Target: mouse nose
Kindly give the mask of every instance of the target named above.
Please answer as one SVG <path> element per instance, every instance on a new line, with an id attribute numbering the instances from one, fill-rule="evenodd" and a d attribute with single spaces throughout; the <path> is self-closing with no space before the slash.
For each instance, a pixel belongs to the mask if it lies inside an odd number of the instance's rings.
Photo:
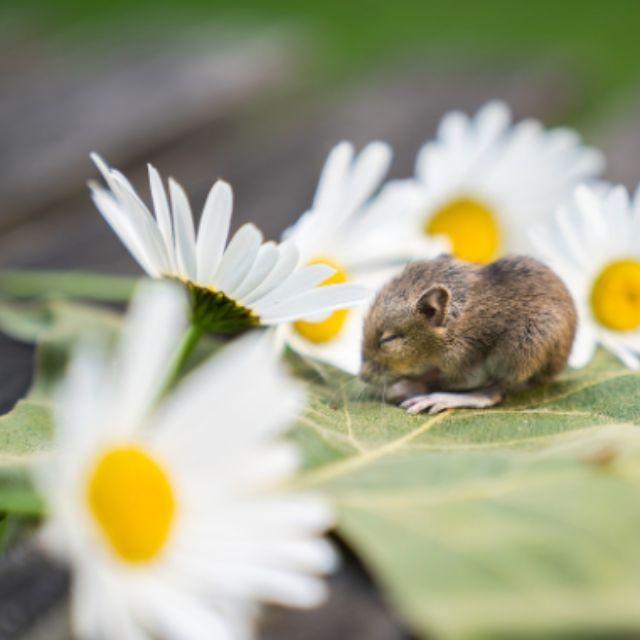
<path id="1" fill-rule="evenodd" d="M 360 369 L 359 376 L 361 380 L 368 383 L 372 382 L 374 378 L 374 373 L 372 365 L 368 362 L 363 362 Z"/>

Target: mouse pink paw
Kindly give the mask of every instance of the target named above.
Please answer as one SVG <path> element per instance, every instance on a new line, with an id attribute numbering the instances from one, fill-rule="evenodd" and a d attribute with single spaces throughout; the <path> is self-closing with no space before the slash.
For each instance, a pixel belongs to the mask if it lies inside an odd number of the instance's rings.
<path id="1" fill-rule="evenodd" d="M 479 409 L 493 406 L 501 401 L 503 396 L 502 393 L 493 388 L 481 391 L 453 393 L 455 392 L 439 392 L 414 396 L 401 404 L 401 408 L 405 409 L 410 414 L 415 415 L 427 411 L 431 414 L 436 414 L 449 409 L 464 408 L 474 408 Z"/>

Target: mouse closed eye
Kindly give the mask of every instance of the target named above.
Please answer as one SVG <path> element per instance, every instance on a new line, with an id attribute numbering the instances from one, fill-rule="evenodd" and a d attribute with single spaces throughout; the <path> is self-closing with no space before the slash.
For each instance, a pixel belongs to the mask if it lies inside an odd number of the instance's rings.
<path id="1" fill-rule="evenodd" d="M 385 332 L 379 339 L 379 345 L 381 346 L 385 345 L 402 340 L 404 337 L 403 333 L 397 332 L 393 333 L 389 332 Z"/>

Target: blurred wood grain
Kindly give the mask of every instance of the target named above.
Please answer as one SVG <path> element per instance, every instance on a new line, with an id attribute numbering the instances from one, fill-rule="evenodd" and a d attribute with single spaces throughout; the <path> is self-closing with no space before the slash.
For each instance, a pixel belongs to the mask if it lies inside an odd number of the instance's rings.
<path id="1" fill-rule="evenodd" d="M 607 159 L 607 179 L 614 183 L 624 184 L 633 193 L 640 181 L 640 92 L 636 91 L 622 99 L 607 112 L 594 131 L 594 141 L 604 152 Z"/>
<path id="2" fill-rule="evenodd" d="M 442 114 L 452 108 L 475 110 L 486 100 L 497 97 L 507 100 L 518 114 L 556 121 L 571 110 L 579 96 L 561 72 L 513 69 L 497 71 L 471 68 L 410 68 L 379 73 L 329 93 L 274 92 L 286 81 L 293 82 L 295 53 L 264 42 L 196 57 L 160 56 L 144 61 L 125 57 L 112 59 L 96 77 L 88 73 L 69 80 L 62 70 L 34 69 L 26 80 L 0 78 L 4 86 L 0 103 L 0 120 L 12 130 L 0 151 L 3 172 L 0 183 L 4 209 L 0 215 L 0 267 L 91 269 L 134 274 L 139 270 L 92 206 L 83 183 L 97 174 L 86 157 L 89 150 L 98 150 L 127 174 L 146 197 L 145 168 L 140 155 L 185 184 L 197 211 L 214 179 L 221 175 L 232 183 L 236 196 L 234 226 L 252 219 L 273 239 L 308 206 L 326 152 L 345 137 L 361 145 L 374 138 L 388 140 L 397 152 L 394 175 L 409 175 L 418 146 L 432 135 Z M 329 638 L 352 640 L 394 640 L 408 637 L 362 568 L 347 553 L 343 569 L 331 579 L 331 598 L 323 608 L 308 612 L 268 611 L 262 630 L 264 640 L 318 640 Z M 67 582 L 65 573 L 33 553 L 22 551 L 22 567 L 0 562 L 0 639 L 22 637 L 31 640 L 61 640 L 69 636 L 63 598 Z M 30 380 L 32 348 L 0 338 L 0 403 L 5 411 L 23 394 Z"/>
<path id="3" fill-rule="evenodd" d="M 124 163 L 172 141 L 181 135 L 224 118 L 244 104 L 291 81 L 293 72 L 291 59 L 286 57 L 286 40 L 270 37 L 241 37 L 229 44 L 229 37 L 213 32 L 204 42 L 201 38 L 190 44 L 168 42 L 152 50 L 121 45 L 107 50 L 90 51 L 82 55 L 77 49 L 41 51 L 26 65 L 18 59 L 13 66 L 5 59 L 0 75 L 0 122 L 3 132 L 3 142 L 0 146 L 0 199 L 3 203 L 0 222 L 4 225 L 78 189 L 81 176 L 86 173 L 86 155 L 89 150 L 100 150 L 115 162 Z"/>

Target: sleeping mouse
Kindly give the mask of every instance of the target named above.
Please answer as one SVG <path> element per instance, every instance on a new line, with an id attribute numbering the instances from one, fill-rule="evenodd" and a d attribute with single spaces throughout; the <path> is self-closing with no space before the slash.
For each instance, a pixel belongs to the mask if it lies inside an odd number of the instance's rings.
<path id="1" fill-rule="evenodd" d="M 377 295 L 365 319 L 362 352 L 361 378 L 383 389 L 387 401 L 398 403 L 411 414 L 427 411 L 434 413 L 453 408 L 486 408 L 500 403 L 506 392 L 519 387 L 550 381 L 565 368 L 576 330 L 576 310 L 570 294 L 561 280 L 549 268 L 529 257 L 506 257 L 485 266 L 459 261 L 448 255 L 442 255 L 432 260 L 409 264 L 401 274 L 386 284 Z"/>

